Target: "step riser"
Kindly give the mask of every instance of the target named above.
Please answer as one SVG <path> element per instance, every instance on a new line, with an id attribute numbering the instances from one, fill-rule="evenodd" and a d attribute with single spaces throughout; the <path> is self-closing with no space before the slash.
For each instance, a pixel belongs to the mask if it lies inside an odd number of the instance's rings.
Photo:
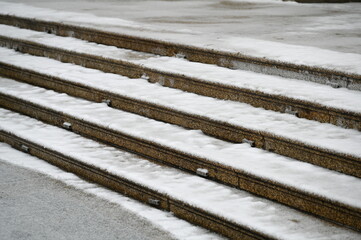
<path id="1" fill-rule="evenodd" d="M 52 89 L 59 92 L 64 92 L 74 96 L 81 97 L 93 101 L 100 102 L 104 99 L 110 99 L 112 107 L 142 115 L 148 117 L 193 129 L 200 129 L 206 134 L 230 141 L 235 142 L 242 142 L 243 139 L 248 139 L 254 141 L 255 146 L 297 159 L 354 176 L 361 177 L 361 170 L 360 162 L 355 159 L 340 156 L 310 147 L 279 137 L 275 137 L 271 135 L 266 135 L 256 131 L 252 131 L 224 123 L 177 111 L 146 102 L 138 101 L 95 89 L 85 86 L 68 83 L 56 78 L 4 64 L 0 64 L 1 68 L 0 73 L 8 77 L 39 86 Z"/>
<path id="2" fill-rule="evenodd" d="M 113 33 L 109 33 L 87 28 L 68 25 L 64 24 L 4 15 L 0 15 L 0 23 L 38 31 L 46 32 L 63 36 L 70 36 L 85 40 L 108 45 L 161 55 L 170 56 L 174 56 L 177 54 L 182 54 L 189 60 L 203 63 L 214 64 L 225 67 L 243 69 L 274 75 L 278 75 L 289 78 L 294 78 L 326 84 L 331 81 L 343 87 L 356 90 L 361 90 L 361 76 L 357 75 L 348 74 L 331 70 L 280 62 L 248 56 L 217 51 L 188 46 L 179 44 L 174 44 L 161 41 L 153 40 Z"/>
<path id="3" fill-rule="evenodd" d="M 328 219 L 332 221 L 347 225 L 357 230 L 361 230 L 361 214 L 359 210 L 355 209 L 335 203 L 321 197 L 311 196 L 288 187 L 239 172 L 227 167 L 208 162 L 207 160 L 194 157 L 188 155 L 150 142 L 146 142 L 123 134 L 104 129 L 100 127 L 51 110 L 48 110 L 22 100 L 18 100 L 4 95 L 0 95 L 0 104 L 4 107 L 41 120 L 48 123 L 58 126 L 62 126 L 64 122 L 71 122 L 72 131 L 83 135 L 136 153 L 146 157 L 151 160 L 157 161 L 181 168 L 191 172 L 196 173 L 198 168 L 204 168 L 208 170 L 209 174 L 209 178 L 253 193 L 314 214 Z"/>
<path id="4" fill-rule="evenodd" d="M 160 201 L 158 206 L 153 206 L 174 213 L 174 215 L 190 222 L 196 224 L 223 235 L 232 239 L 244 239 L 251 240 L 274 239 L 257 232 L 249 230 L 240 226 L 234 224 L 224 219 L 196 208 L 167 196 L 154 191 L 125 179 L 113 175 L 89 165 L 89 166 L 69 157 L 57 152 L 46 149 L 39 145 L 30 142 L 8 133 L 0 131 L 0 141 L 4 142 L 21 151 L 22 151 L 21 146 L 25 145 L 29 147 L 29 154 L 33 155 L 61 168 L 65 170 L 73 173 L 81 177 L 101 185 L 142 202 L 148 204 L 150 199 L 156 199 Z"/>
<path id="5" fill-rule="evenodd" d="M 321 122 L 328 123 L 343 127 L 361 130 L 361 115 L 337 109 L 329 109 L 325 110 L 325 107 L 317 104 L 303 101 L 299 101 L 285 97 L 272 95 L 250 90 L 230 87 L 218 84 L 210 83 L 180 75 L 167 73 L 127 62 L 106 59 L 96 56 L 66 51 L 38 44 L 5 37 L 0 37 L 0 45 L 18 50 L 25 53 L 52 58 L 64 62 L 72 63 L 90 68 L 98 69 L 105 72 L 109 72 L 126 76 L 132 78 L 140 78 L 144 73 L 149 77 L 149 81 L 154 83 L 157 82 L 164 86 L 175 88 L 194 93 L 215 98 L 244 102 L 256 107 L 260 107 L 279 112 L 287 112 L 288 108 L 296 112 L 298 117 L 314 120 Z"/>

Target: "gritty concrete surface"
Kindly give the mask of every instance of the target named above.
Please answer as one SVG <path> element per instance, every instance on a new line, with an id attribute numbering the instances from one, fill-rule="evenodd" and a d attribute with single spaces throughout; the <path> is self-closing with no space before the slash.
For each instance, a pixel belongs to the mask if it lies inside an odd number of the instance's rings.
<path id="1" fill-rule="evenodd" d="M 54 240 L 63 239 L 85 239 L 89 240 L 94 239 L 99 239 L 103 240 L 112 239 L 128 239 L 135 240 L 140 239 L 159 240 L 172 239 L 170 235 L 158 229 L 151 224 L 117 205 L 95 197 L 75 189 L 39 173 L 2 162 L 0 158 L 0 239 L 5 240 L 18 240 L 22 239 L 31 240 L 50 239 Z"/>
<path id="2" fill-rule="evenodd" d="M 283 2 L 279 0 L 181 0 L 175 1 L 163 0 L 32 0 L 0 0 L 21 3 L 33 6 L 65 11 L 88 13 L 103 17 L 111 17 L 133 21 L 137 24 L 148 24 L 167 31 L 187 31 L 215 38 L 220 37 L 224 38 L 245 37 L 290 44 L 310 46 L 350 53 L 361 53 L 361 3 L 331 4 L 301 4 L 294 2 Z"/>

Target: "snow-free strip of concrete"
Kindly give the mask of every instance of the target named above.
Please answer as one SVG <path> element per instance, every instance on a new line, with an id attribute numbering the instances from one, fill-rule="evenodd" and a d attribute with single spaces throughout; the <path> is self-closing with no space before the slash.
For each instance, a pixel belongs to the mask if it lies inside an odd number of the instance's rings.
<path id="1" fill-rule="evenodd" d="M 62 36 L 70 36 L 93 42 L 150 53 L 167 56 L 181 56 L 193 61 L 211 64 L 216 64 L 223 67 L 245 69 L 268 74 L 301 79 L 301 80 L 314 81 L 319 83 L 336 85 L 356 90 L 361 90 L 361 75 L 353 74 L 323 68 L 276 61 L 268 59 L 255 57 L 220 51 L 173 43 L 158 40 L 107 32 L 95 29 L 61 23 L 25 18 L 17 16 L 7 15 L 0 14 L 0 23 L 55 34 Z"/>
<path id="2" fill-rule="evenodd" d="M 34 119 L 4 110 L 2 110 L 1 125 L 1 136 L 12 145 L 24 151 L 45 159 L 70 170 L 77 170 L 85 179 L 90 177 L 97 182 L 120 191 L 129 190 L 127 193 L 154 206 L 168 209 L 177 215 L 211 229 L 218 226 L 217 232 L 224 232 L 226 236 L 237 239 L 252 239 L 258 237 L 258 239 L 303 239 L 307 238 L 316 239 L 358 239 L 359 234 L 349 230 L 340 228 L 272 202 L 255 196 L 248 193 L 220 185 L 198 177 L 183 173 L 178 170 L 156 165 L 135 156 L 81 137 L 71 132 L 42 123 Z"/>
<path id="3" fill-rule="evenodd" d="M 70 115 L 65 112 L 60 112 L 49 107 L 41 106 L 25 100 L 18 99 L 14 96 L 8 96 L 5 94 L 0 94 L 0 101 L 1 106 L 36 118 L 51 124 L 64 127 L 64 123 L 71 123 L 70 129 L 75 132 L 127 150 L 144 156 L 151 160 L 158 161 L 196 173 L 201 169 L 207 169 L 207 177 L 251 192 L 309 212 L 352 227 L 356 229 L 361 229 L 359 225 L 361 217 L 361 212 L 359 208 L 350 206 L 344 203 L 331 200 L 319 195 L 305 192 L 295 187 L 288 186 L 276 181 L 267 179 L 239 169 L 209 160 L 203 157 L 197 156 L 150 141 L 138 138 L 122 132 L 111 130 L 85 120 Z"/>

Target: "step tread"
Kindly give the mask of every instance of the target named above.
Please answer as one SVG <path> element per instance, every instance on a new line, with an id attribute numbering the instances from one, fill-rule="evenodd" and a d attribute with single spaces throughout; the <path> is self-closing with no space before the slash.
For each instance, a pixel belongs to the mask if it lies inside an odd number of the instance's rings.
<path id="1" fill-rule="evenodd" d="M 246 71 L 238 70 L 233 70 L 213 65 L 198 63 L 172 57 L 162 57 L 147 53 L 138 52 L 84 41 L 78 39 L 67 37 L 61 37 L 45 33 L 22 29 L 5 25 L 0 25 L 0 35 L 30 41 L 32 41 L 50 46 L 80 53 L 89 54 L 115 60 L 124 61 L 165 72 L 188 76 L 199 79 L 202 81 L 232 87 L 264 92 L 264 93 L 279 96 L 284 96 L 289 98 L 318 104 L 326 107 L 345 110 L 350 112 L 361 113 L 360 98 L 360 92 L 342 88 L 340 89 L 333 89 L 332 87 L 310 82 L 284 78 Z"/>
<path id="2" fill-rule="evenodd" d="M 102 199 L 110 203 L 115 204 L 129 212 L 131 212 L 151 223 L 154 224 L 163 231 L 172 235 L 174 239 L 184 239 L 189 238 L 203 240 L 226 240 L 222 236 L 200 227 L 198 227 L 162 210 L 151 207 L 125 196 L 92 182 L 84 180 L 76 175 L 63 170 L 37 157 L 13 148 L 8 144 L 0 141 L 0 162 L 6 162 L 12 165 L 31 170 L 32 171 L 43 174 L 48 177 L 57 181 L 60 181 L 66 185 L 74 188 L 90 196 Z"/>
<path id="3" fill-rule="evenodd" d="M 204 210 L 229 221 L 272 236 L 278 239 L 352 239 L 358 239 L 360 234 L 337 227 L 270 201 L 256 197 L 248 193 L 221 185 L 196 176 L 189 175 L 178 170 L 157 165 L 135 156 L 79 136 L 71 132 L 48 125 L 27 117 L 5 110 L 1 110 L 1 125 L 2 131 L 7 131 L 32 142 L 38 143 L 48 149 L 54 150 L 63 154 L 74 158 L 85 164 L 104 170 L 110 173 L 130 180 L 138 185 L 146 187 L 193 206 Z"/>
<path id="4" fill-rule="evenodd" d="M 141 26 L 134 22 L 130 22 L 117 18 L 111 18 L 92 15 L 91 18 L 88 14 L 71 12 L 55 11 L 52 9 L 41 9 L 30 6 L 20 8 L 9 3 L 3 3 L 0 13 L 9 16 L 25 19 L 54 23 L 52 26 L 64 25 L 71 29 L 75 27 L 80 28 L 84 31 L 88 30 L 97 31 L 113 38 L 128 38 L 134 41 L 144 42 L 154 45 L 179 46 L 185 48 L 193 48 L 210 52 L 215 53 L 219 52 L 224 54 L 231 53 L 243 53 L 248 55 L 243 55 L 244 58 L 252 58 L 260 60 L 266 56 L 270 59 L 263 59 L 264 62 L 271 62 L 284 61 L 300 65 L 317 66 L 320 68 L 339 69 L 346 72 L 354 72 L 361 73 L 359 66 L 361 61 L 359 54 L 344 53 L 312 47 L 293 45 L 267 41 L 230 36 L 224 37 L 217 35 L 212 38 L 196 31 L 191 33 L 174 29 L 171 31 L 162 29 L 142 23 Z M 260 51 L 259 45 L 264 46 Z M 255 40 L 259 43 L 255 45 Z M 346 59 L 349 61 L 339 61 Z M 273 49 L 280 50 L 275 52 Z M 28 9 L 26 12 L 23 8 Z M 303 47 L 301 52 L 300 47 Z"/>
<path id="5" fill-rule="evenodd" d="M 360 235 L 361 203 L 361 179 L 350 175 L 361 177 L 361 117 L 360 92 L 348 89 L 360 90 L 359 60 L 361 55 L 320 50 L 313 66 L 301 65 L 298 58 L 292 63 L 216 50 L 135 36 L 96 30 L 97 26 L 85 28 L 76 23 L 43 22 L 36 18 L 30 19 L 2 14 L 4 10 L 0 10 L 0 23 L 17 26 L 0 25 L 0 42 L 3 46 L 43 57 L 31 56 L 0 47 L 2 75 L 28 84 L 0 77 L 0 106 L 26 114 L 32 118 L 0 108 L 0 140 L 10 143 L 14 147 L 35 155 L 85 178 L 149 203 L 149 196 L 156 196 L 162 203 L 158 206 L 187 220 L 232 238 L 283 239 L 358 239 Z M 247 144 L 233 143 L 213 138 L 217 137 L 238 143 L 245 135 L 258 142 L 255 146 L 269 150 L 256 149 Z M 130 153 L 87 139 L 91 138 L 136 153 L 162 165 L 155 164 Z M 106 73 L 72 64 L 65 64 L 48 58 L 56 59 L 127 76 Z M 194 173 L 207 172 L 203 178 L 180 171 L 176 167 Z M 324 222 L 320 217 L 352 229 L 357 232 Z M 281 113 L 298 111 L 299 117 L 316 120 L 312 121 Z M 280 53 L 280 59 L 294 59 L 298 57 L 285 55 L 286 51 Z M 346 60 L 338 63 L 332 61 L 343 54 Z M 80 38 L 95 42 L 89 42 L 69 37 L 60 37 L 53 34 Z M 346 88 L 335 89 L 315 82 Z M 30 85 L 37 85 L 64 93 L 59 93 Z M 35 118 L 59 127 L 63 124 L 63 129 L 45 124 Z M 318 216 L 318 218 L 305 214 L 299 210 Z M 331 123 L 344 128 L 322 123 L 316 121 Z M 70 97 L 66 93 L 85 99 Z M 269 151 L 295 158 L 284 157 Z M 200 130 L 188 130 L 178 126 Z M 124 187 L 112 187 L 114 183 Z M 100 98 L 109 102 L 100 103 Z M 107 96 L 113 97 L 112 104 Z M 330 59 L 321 59 L 327 55 Z M 96 17 L 95 21 L 104 19 Z"/>
<path id="6" fill-rule="evenodd" d="M 361 210 L 361 203 L 355 200 L 361 198 L 361 182 L 359 178 L 349 176 L 332 171 L 306 163 L 301 162 L 259 149 L 252 148 L 247 144 L 234 144 L 206 136 L 199 131 L 193 130 L 186 130 L 180 127 L 153 120 L 130 113 L 110 108 L 102 103 L 94 103 L 37 87 L 2 78 L 0 86 L 0 92 L 18 98 L 33 102 L 45 107 L 95 124 L 107 129 L 113 130 L 148 141 L 198 157 L 204 158 L 212 162 L 227 166 L 242 171 L 292 187 L 316 196 L 321 196 L 352 207 Z"/>
<path id="7" fill-rule="evenodd" d="M 97 70 L 90 69 L 75 65 L 62 63 L 54 60 L 41 57 L 29 56 L 4 48 L 0 48 L 0 54 L 3 56 L 0 62 L 11 64 L 21 67 L 64 79 L 73 82 L 123 96 L 152 103 L 170 109 L 187 113 L 191 115 L 199 116 L 229 124 L 257 132 L 262 135 L 280 136 L 298 142 L 325 149 L 330 152 L 336 152 L 354 156 L 357 158 L 361 158 L 361 149 L 359 148 L 361 141 L 361 135 L 359 131 L 341 128 L 328 124 L 324 124 L 299 118 L 288 114 L 284 114 L 253 107 L 247 104 L 237 102 L 220 100 L 185 92 L 175 89 L 167 88 L 157 85 L 148 83 L 145 79 L 132 79 L 114 74 L 104 73 Z"/>

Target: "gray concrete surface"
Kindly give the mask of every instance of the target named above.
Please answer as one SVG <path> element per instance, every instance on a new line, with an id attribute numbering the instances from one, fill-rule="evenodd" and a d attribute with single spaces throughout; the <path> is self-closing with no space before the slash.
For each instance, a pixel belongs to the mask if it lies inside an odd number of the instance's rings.
<path id="1" fill-rule="evenodd" d="M 112 17 L 134 21 L 141 24 L 148 24 L 169 30 L 188 30 L 214 38 L 218 36 L 227 37 L 246 37 L 291 44 L 312 46 L 336 51 L 361 54 L 361 3 L 331 4 L 298 4 L 294 2 L 284 2 L 277 0 L 254 1 L 250 0 L 179 0 L 175 1 L 167 0 L 0 0 L 5 1 L 23 3 L 28 5 L 65 11 L 89 13 L 104 17 Z"/>
<path id="2" fill-rule="evenodd" d="M 144 220 L 115 204 L 113 204 L 70 187 L 61 182 L 57 181 L 39 173 L 2 162 L 0 158 L 0 240 L 18 240 L 22 239 L 31 240 L 52 239 L 50 240 L 67 239 L 85 239 L 89 240 L 94 239 L 100 240 L 115 239 L 128 239 L 135 240 L 139 239 L 160 240 L 171 239 L 171 236 L 155 227 L 148 222 Z"/>

